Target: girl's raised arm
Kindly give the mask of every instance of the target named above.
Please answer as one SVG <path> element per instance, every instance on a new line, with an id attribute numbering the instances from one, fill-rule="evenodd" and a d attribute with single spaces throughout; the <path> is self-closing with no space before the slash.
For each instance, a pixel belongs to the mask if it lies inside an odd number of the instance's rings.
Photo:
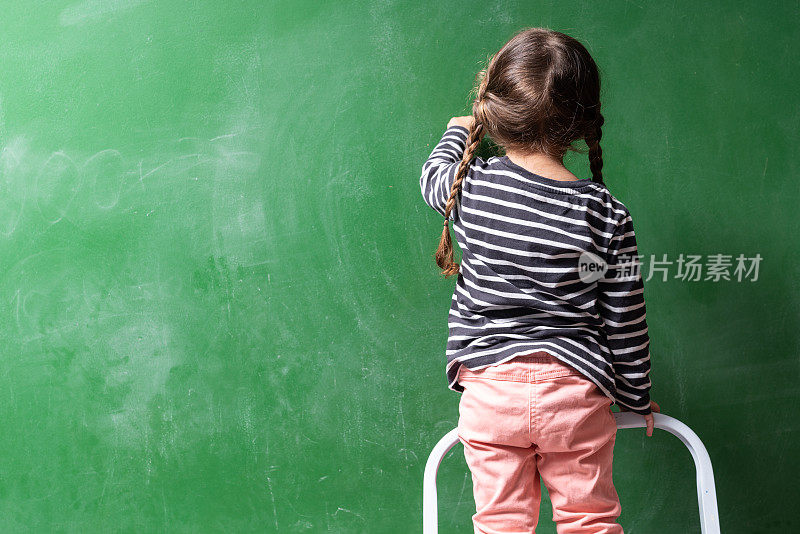
<path id="1" fill-rule="evenodd" d="M 445 206 L 449 197 L 458 167 L 462 159 L 466 146 L 466 141 L 469 132 L 466 127 L 458 125 L 450 125 L 446 130 L 426 161 L 423 165 L 420 180 L 421 193 L 426 203 L 441 215 L 445 216 Z M 454 210 L 450 215 L 450 220 L 454 220 Z"/>

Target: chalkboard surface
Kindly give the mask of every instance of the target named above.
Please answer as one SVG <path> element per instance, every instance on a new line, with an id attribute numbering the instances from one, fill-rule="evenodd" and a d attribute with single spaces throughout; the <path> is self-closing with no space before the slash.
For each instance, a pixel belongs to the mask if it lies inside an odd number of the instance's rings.
<path id="1" fill-rule="evenodd" d="M 442 280 L 432 258 L 441 230 L 440 218 L 422 202 L 419 169 L 450 118 L 468 110 L 468 92 L 481 63 L 519 28 L 546 25 L 584 41 L 603 71 L 604 180 L 634 215 L 641 254 L 671 261 L 666 282 L 658 271 L 645 283 L 652 342 L 654 401 L 698 432 L 714 462 L 722 528 L 727 534 L 797 531 L 800 375 L 800 241 L 798 237 L 798 2 L 478 2 L 159 2 L 139 0 L 80 0 L 68 2 L 4 2 L 0 24 L 0 325 L 0 532 L 417 532 L 421 526 L 422 471 L 430 448 L 457 423 L 459 394 L 447 389 L 444 371 L 446 320 L 454 279 Z M 615 474 L 626 532 L 700 532 L 692 460 L 680 441 L 662 431 L 624 430 L 616 439 Z M 458 444 L 439 470 L 441 532 L 471 532 L 472 482 Z M 679 255 L 762 257 L 757 278 L 688 280 L 677 277 Z M 566 164 L 580 177 L 589 177 L 586 155 L 572 154 Z M 545 493 L 539 531 L 555 533 Z"/>

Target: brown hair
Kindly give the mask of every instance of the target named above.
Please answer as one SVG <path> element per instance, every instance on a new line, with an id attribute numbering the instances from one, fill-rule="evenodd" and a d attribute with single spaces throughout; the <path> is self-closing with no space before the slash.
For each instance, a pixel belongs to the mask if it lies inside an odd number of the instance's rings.
<path id="1" fill-rule="evenodd" d="M 573 37 L 547 28 L 528 28 L 517 33 L 495 54 L 490 58 L 486 67 L 477 74 L 472 114 L 475 119 L 467 137 L 465 150 L 446 204 L 443 232 L 435 257 L 444 277 L 459 273 L 459 265 L 453 261 L 453 249 L 447 222 L 461 190 L 461 185 L 483 134 L 487 135 L 502 148 L 529 153 L 540 153 L 561 160 L 569 150 L 581 153 L 572 143 L 583 138 L 590 149 L 588 153 L 593 182 L 602 183 L 602 154 L 600 143 L 604 119 L 600 112 L 600 79 L 597 66 L 586 48 Z"/>

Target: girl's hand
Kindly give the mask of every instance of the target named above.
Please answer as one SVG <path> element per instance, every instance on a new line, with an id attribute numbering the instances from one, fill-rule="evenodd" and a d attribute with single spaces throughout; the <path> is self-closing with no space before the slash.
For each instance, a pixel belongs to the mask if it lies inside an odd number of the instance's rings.
<path id="1" fill-rule="evenodd" d="M 647 431 L 646 429 L 647 436 L 652 436 L 653 431 L 654 427 L 654 419 L 652 413 L 645 416 L 646 425 Z M 651 400 L 651 412 L 660 412 L 660 408 L 655 402 Z"/>
<path id="2" fill-rule="evenodd" d="M 646 432 L 647 436 L 651 436 L 654 428 L 654 419 L 652 413 L 645 416 L 646 426 Z M 660 408 L 658 404 L 651 400 L 651 412 L 660 412 Z M 620 411 L 631 411 L 621 406 L 620 404 Z"/>
<path id="3" fill-rule="evenodd" d="M 452 126 L 460 126 L 470 130 L 474 122 L 474 118 L 471 114 L 470 116 L 465 116 L 455 117 L 451 118 L 446 128 L 450 128 Z"/>

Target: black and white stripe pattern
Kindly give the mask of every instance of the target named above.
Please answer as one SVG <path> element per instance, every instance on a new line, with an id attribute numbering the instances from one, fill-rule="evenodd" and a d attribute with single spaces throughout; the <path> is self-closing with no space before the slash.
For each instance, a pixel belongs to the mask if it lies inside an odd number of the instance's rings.
<path id="1" fill-rule="evenodd" d="M 462 184 L 462 193 L 450 215 L 456 239 L 463 255 L 449 314 L 449 336 L 446 349 L 448 388 L 462 393 L 465 388 L 455 380 L 460 364 L 473 370 L 507 361 L 518 355 L 544 350 L 582 372 L 615 402 L 640 415 L 650 413 L 650 365 L 649 342 L 641 273 L 635 270 L 633 276 L 617 277 L 626 256 L 636 257 L 637 248 L 632 219 L 626 207 L 602 185 L 587 180 L 559 181 L 539 176 L 511 162 L 507 157 L 475 158 Z M 442 216 L 465 145 L 468 131 L 457 125 L 448 128 L 422 168 L 420 186 L 425 202 Z M 609 269 L 600 280 L 584 282 L 579 276 L 578 258 L 586 250 L 607 262 Z"/>

